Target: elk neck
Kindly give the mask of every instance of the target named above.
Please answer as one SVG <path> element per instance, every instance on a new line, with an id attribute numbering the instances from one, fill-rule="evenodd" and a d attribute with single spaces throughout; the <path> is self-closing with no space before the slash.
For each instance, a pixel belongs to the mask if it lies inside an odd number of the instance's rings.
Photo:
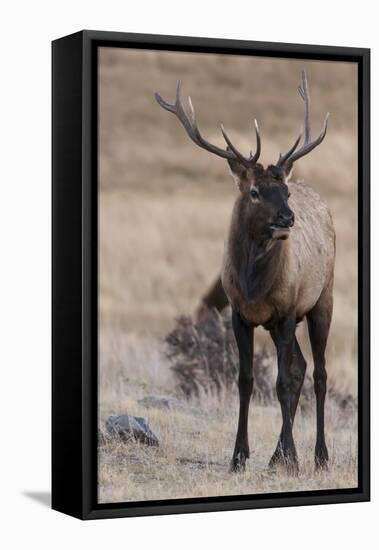
<path id="1" fill-rule="evenodd" d="M 248 208 L 244 208 L 242 214 L 235 237 L 239 244 L 235 249 L 237 253 L 234 258 L 234 265 L 239 278 L 239 283 L 243 298 L 248 302 L 260 302 L 264 300 L 273 288 L 278 279 L 288 241 L 277 240 L 259 235 L 254 234 L 254 223 Z"/>

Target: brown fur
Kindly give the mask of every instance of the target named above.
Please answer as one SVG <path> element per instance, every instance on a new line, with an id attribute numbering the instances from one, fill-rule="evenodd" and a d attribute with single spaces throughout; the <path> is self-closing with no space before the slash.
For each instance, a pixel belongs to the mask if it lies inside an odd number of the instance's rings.
<path id="1" fill-rule="evenodd" d="M 262 254 L 273 252 L 262 276 L 262 292 L 248 301 L 241 288 L 239 273 L 252 237 L 245 231 L 249 223 L 248 197 L 242 192 L 235 202 L 229 233 L 225 247 L 222 281 L 225 292 L 233 308 L 240 312 L 245 319 L 255 325 L 266 325 L 276 317 L 283 316 L 295 306 L 297 320 L 301 320 L 307 312 L 313 308 L 324 290 L 333 279 L 335 252 L 335 234 L 332 219 L 328 208 L 317 193 L 303 183 L 288 182 L 288 186 L 291 194 L 288 204 L 295 214 L 295 223 L 287 240 L 283 241 L 268 240 L 262 247 Z"/>

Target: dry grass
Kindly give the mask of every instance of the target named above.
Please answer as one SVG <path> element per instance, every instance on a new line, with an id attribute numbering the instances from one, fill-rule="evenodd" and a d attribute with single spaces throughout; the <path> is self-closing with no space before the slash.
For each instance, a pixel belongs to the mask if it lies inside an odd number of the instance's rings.
<path id="1" fill-rule="evenodd" d="M 238 406 L 236 390 L 217 397 L 203 394 L 199 399 L 190 401 L 190 405 L 198 409 L 199 414 L 176 412 L 143 407 L 138 401 L 153 389 L 157 394 L 173 393 L 173 379 L 163 355 L 162 344 L 149 338 L 140 341 L 133 338 L 122 338 L 122 348 L 103 356 L 100 367 L 101 398 L 100 405 L 100 425 L 103 430 L 106 418 L 114 412 L 142 416 L 147 419 L 160 441 L 158 449 L 131 442 L 126 443 L 116 439 L 106 439 L 99 445 L 99 502 L 108 502 L 244 494 L 357 487 L 357 437 L 356 412 L 354 405 L 343 410 L 332 397 L 327 398 L 326 417 L 326 437 L 330 455 L 330 471 L 316 473 L 314 469 L 315 421 L 315 407 L 301 398 L 294 433 L 300 462 L 300 476 L 290 476 L 284 470 L 274 473 L 268 470 L 267 465 L 276 444 L 281 425 L 281 416 L 278 404 L 262 405 L 253 399 L 250 416 L 250 440 L 251 456 L 245 473 L 231 475 L 228 470 L 234 443 Z"/>
<path id="2" fill-rule="evenodd" d="M 99 448 L 99 492 L 98 497 L 100 502 L 113 502 L 163 499 L 285 492 L 290 491 L 353 488 L 357 486 L 357 459 L 354 426 L 349 425 L 340 430 L 338 417 L 331 408 L 327 407 L 328 441 L 333 440 L 330 446 L 330 471 L 315 473 L 313 458 L 314 441 L 313 424 L 310 419 L 298 416 L 295 432 L 298 452 L 301 463 L 299 476 L 289 476 L 286 471 L 272 472 L 267 467 L 270 456 L 269 445 L 273 452 L 280 425 L 280 415 L 277 408 L 257 406 L 253 408 L 250 420 L 254 427 L 250 432 L 251 457 L 244 473 L 229 474 L 229 465 L 235 437 L 237 401 L 235 400 L 227 409 L 215 410 L 202 419 L 188 417 L 174 412 L 167 423 L 167 413 L 156 411 L 148 416 L 160 436 L 161 448 L 155 449 L 136 443 L 126 444 L 115 440 Z M 330 437 L 329 432 L 338 430 L 340 434 L 337 440 Z M 140 410 L 140 414 L 146 414 L 145 410 Z"/>
<path id="3" fill-rule="evenodd" d="M 236 192 L 223 161 L 200 150 L 190 142 L 174 117 L 162 111 L 151 97 L 155 89 L 171 99 L 177 77 L 182 78 L 185 93 L 191 93 L 203 133 L 212 141 L 222 145 L 217 124 L 221 118 L 237 143 L 247 151 L 253 138 L 246 115 L 258 117 L 263 139 L 263 162 L 274 162 L 279 152 L 293 141 L 302 118 L 302 105 L 295 93 L 301 67 L 307 67 L 312 95 L 312 116 L 316 133 L 326 110 L 331 112 L 330 128 L 325 143 L 297 166 L 296 176 L 310 183 L 326 200 L 332 212 L 337 234 L 337 252 L 334 317 L 328 348 L 328 372 L 331 386 L 356 396 L 357 368 L 357 220 L 356 67 L 348 64 L 223 57 L 171 53 L 107 50 L 100 55 L 100 302 L 100 429 L 108 415 L 127 412 L 147 416 L 162 442 L 159 450 L 115 442 L 100 449 L 99 493 L 100 501 L 130 500 L 352 486 L 356 485 L 356 411 L 340 411 L 329 401 L 327 411 L 327 437 L 332 457 L 330 473 L 313 474 L 314 413 L 301 413 L 296 422 L 296 439 L 302 466 L 299 478 L 269 475 L 265 468 L 280 430 L 279 407 L 252 406 L 250 429 L 252 457 L 245 475 L 229 476 L 227 469 L 235 434 L 237 407 L 235 393 L 219 401 L 203 396 L 199 405 L 208 413 L 200 419 L 174 413 L 167 416 L 158 411 L 142 410 L 136 399 L 148 394 L 174 394 L 174 383 L 162 350 L 161 338 L 172 328 L 176 315 L 193 313 L 199 299 L 220 270 L 223 245 Z M 304 328 L 298 330 L 308 360 L 309 347 Z M 259 342 L 267 341 L 267 334 L 258 330 Z"/>

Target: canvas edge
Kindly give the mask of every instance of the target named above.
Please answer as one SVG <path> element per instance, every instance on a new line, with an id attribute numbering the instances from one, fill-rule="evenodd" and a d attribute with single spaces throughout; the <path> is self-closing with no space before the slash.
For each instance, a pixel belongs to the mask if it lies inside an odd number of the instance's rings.
<path id="1" fill-rule="evenodd" d="M 97 308 L 97 276 L 93 274 L 97 263 L 97 249 L 94 245 L 94 234 L 97 230 L 96 216 L 97 200 L 96 173 L 97 161 L 97 145 L 93 129 L 96 121 L 96 104 L 95 53 L 99 45 L 115 45 L 121 48 L 139 45 L 180 50 L 186 48 L 231 49 L 235 53 L 242 49 L 250 56 L 259 50 L 261 55 L 306 56 L 316 59 L 334 58 L 357 61 L 361 66 L 362 105 L 360 137 L 362 165 L 359 172 L 362 178 L 361 205 L 361 242 L 369 242 L 369 180 L 370 100 L 369 78 L 370 74 L 370 49 L 268 43 L 215 39 L 91 31 L 82 31 L 53 42 L 53 48 L 65 48 L 69 41 L 75 41 L 82 62 L 80 108 L 66 116 L 79 119 L 82 125 L 81 142 L 81 157 L 75 168 L 77 193 L 80 187 L 81 231 L 72 233 L 72 238 L 79 240 L 82 248 L 80 273 L 76 262 L 71 262 L 69 266 L 81 287 L 81 311 L 80 318 L 82 333 L 80 352 L 75 355 L 75 366 L 63 373 L 71 379 L 64 386 L 74 386 L 76 390 L 74 408 L 80 420 L 75 430 L 75 442 L 71 441 L 70 451 L 77 456 L 72 462 L 75 471 L 74 478 L 67 481 L 69 470 L 65 466 L 65 474 L 61 470 L 61 460 L 56 457 L 67 448 L 58 438 L 57 430 L 62 432 L 63 424 L 67 425 L 67 420 L 57 419 L 66 407 L 58 393 L 57 375 L 62 376 L 64 358 L 53 358 L 53 410 L 53 454 L 53 508 L 82 519 L 89 519 L 232 510 L 366 501 L 370 500 L 369 398 L 361 406 L 361 490 L 346 491 L 342 494 L 315 492 L 300 496 L 296 494 L 253 495 L 249 501 L 238 496 L 233 500 L 191 499 L 199 502 L 162 501 L 158 503 L 100 505 L 96 500 L 97 459 L 96 455 L 97 414 L 96 399 L 97 377 L 94 373 L 93 355 L 97 350 Z M 369 397 L 369 253 L 368 246 L 363 246 L 362 282 L 366 285 L 362 295 L 362 324 L 363 328 L 362 349 L 362 391 Z M 56 156 L 62 139 L 54 128 L 59 115 L 55 98 L 58 79 L 53 86 L 53 197 L 57 191 Z M 56 273 L 53 254 L 53 348 L 57 343 L 56 323 L 59 310 L 56 302 L 57 288 L 69 291 L 66 279 Z M 56 205 L 53 223 L 53 251 L 57 246 L 57 230 Z M 72 197 L 67 193 L 63 203 L 72 204 Z M 62 484 L 64 494 L 71 494 L 71 500 L 66 497 L 62 500 Z M 80 431 L 80 446 L 77 438 Z M 78 487 L 74 480 L 80 480 Z"/>

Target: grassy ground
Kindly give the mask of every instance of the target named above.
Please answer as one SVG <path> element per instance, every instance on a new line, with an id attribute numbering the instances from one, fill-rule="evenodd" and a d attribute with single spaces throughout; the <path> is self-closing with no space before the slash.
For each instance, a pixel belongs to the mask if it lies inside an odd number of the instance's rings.
<path id="1" fill-rule="evenodd" d="M 329 471 L 316 473 L 314 469 L 315 420 L 315 403 L 301 399 L 295 424 L 294 435 L 300 462 L 299 476 L 293 477 L 283 470 L 270 472 L 267 465 L 276 444 L 281 425 L 280 408 L 275 401 L 265 406 L 253 399 L 250 415 L 250 440 L 251 456 L 244 473 L 230 474 L 228 470 L 233 449 L 237 420 L 238 403 L 236 391 L 216 397 L 203 394 L 199 399 L 190 402 L 191 407 L 188 412 L 169 411 L 145 407 L 137 401 L 153 390 L 158 394 L 174 394 L 172 376 L 164 359 L 162 345 L 149 339 L 143 342 L 132 337 L 129 342 L 124 339 L 122 351 L 103 357 L 100 373 L 102 392 L 100 426 L 105 436 L 99 447 L 99 500 L 103 502 L 246 494 L 353 487 L 357 486 L 356 409 L 353 404 L 343 409 L 331 395 L 327 400 L 326 413 L 326 436 L 330 457 Z M 160 441 L 160 448 L 149 447 L 139 443 L 107 438 L 103 428 L 106 418 L 116 412 L 142 416 L 147 419 Z"/>
<path id="2" fill-rule="evenodd" d="M 161 441 L 160 449 L 145 448 L 134 443 L 108 442 L 100 447 L 99 498 L 104 502 L 131 500 L 354 486 L 356 482 L 356 411 L 350 408 L 342 410 L 329 398 L 327 406 L 327 440 L 332 458 L 330 472 L 315 475 L 312 468 L 315 431 L 314 409 L 300 409 L 294 430 L 301 463 L 300 477 L 291 479 L 283 472 L 274 476 L 265 470 L 280 430 L 279 404 L 252 406 L 250 432 L 252 456 L 245 475 L 230 476 L 227 471 L 235 436 L 237 405 L 235 392 L 219 400 L 204 396 L 196 405 L 205 412 L 202 417 L 142 409 L 136 400 L 148 394 L 175 394 L 175 383 L 162 350 L 161 338 L 172 328 L 176 315 L 193 313 L 199 300 L 220 269 L 223 245 L 236 190 L 223 161 L 194 147 L 173 116 L 161 110 L 151 96 L 158 89 L 164 97 L 173 98 L 176 78 L 181 77 L 185 93 L 191 93 L 203 134 L 221 146 L 218 121 L 222 119 L 236 143 L 246 152 L 253 141 L 249 118 L 256 115 L 261 125 L 264 162 L 274 162 L 280 150 L 290 146 L 302 121 L 302 104 L 296 93 L 301 68 L 306 67 L 311 88 L 314 134 L 319 130 L 325 111 L 331 111 L 330 127 L 325 142 L 297 166 L 295 175 L 313 186 L 327 202 L 333 215 L 337 236 L 334 318 L 328 348 L 328 373 L 331 386 L 341 393 L 356 395 L 357 369 L 357 335 L 356 70 L 355 65 L 313 62 L 202 56 L 170 53 L 104 50 L 100 56 L 100 197 L 99 206 L 100 248 L 100 375 L 99 380 L 100 430 L 109 414 L 140 414 L 148 419 Z M 304 327 L 299 327 L 300 341 L 309 360 L 309 346 Z M 258 330 L 258 341 L 264 342 L 268 335 Z"/>

